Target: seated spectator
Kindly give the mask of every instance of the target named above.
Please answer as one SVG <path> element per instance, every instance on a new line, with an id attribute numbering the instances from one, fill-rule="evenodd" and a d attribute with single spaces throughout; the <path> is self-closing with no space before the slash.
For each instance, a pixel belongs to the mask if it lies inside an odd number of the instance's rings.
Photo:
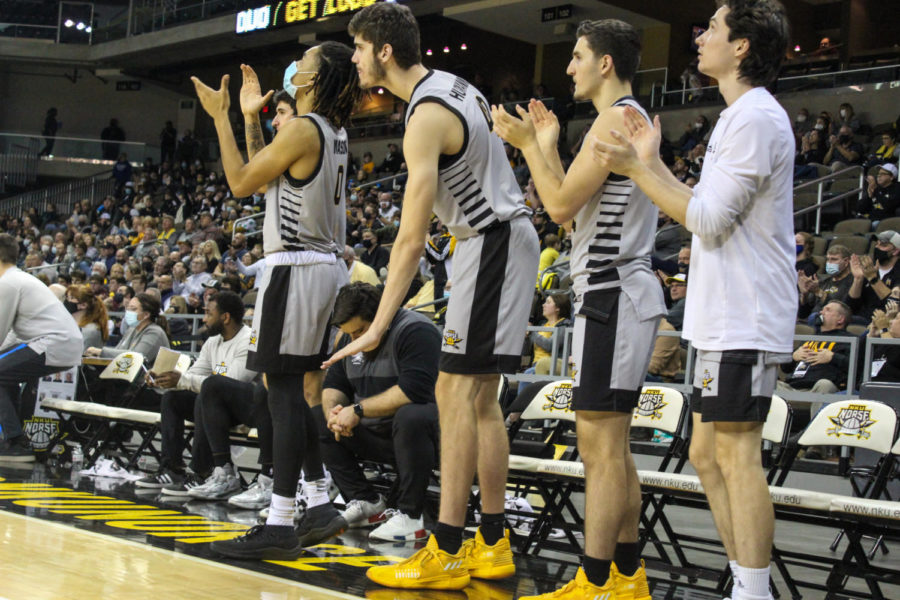
<path id="1" fill-rule="evenodd" d="M 364 263 L 357 259 L 355 251 L 349 246 L 344 246 L 343 259 L 348 269 L 350 283 L 362 282 L 375 286 L 382 284 L 377 275 L 373 269 Z"/>
<path id="2" fill-rule="evenodd" d="M 559 226 L 551 220 L 549 218 L 545 211 L 539 210 L 532 215 L 532 222 L 538 235 L 542 247 L 546 247 L 545 239 L 547 235 L 554 235 L 559 236 Z"/>
<path id="3" fill-rule="evenodd" d="M 163 494 L 185 495 L 204 500 L 224 500 L 240 490 L 241 482 L 231 461 L 228 431 L 235 424 L 258 426 L 257 412 L 266 400 L 266 394 L 256 394 L 253 382 L 259 375 L 245 367 L 251 332 L 249 327 L 243 324 L 244 307 L 239 297 L 232 292 L 220 292 L 208 302 L 204 321 L 211 336 L 204 344 L 196 361 L 184 374 L 174 371 L 148 374 L 146 379 L 149 384 L 165 391 L 161 403 L 162 458 L 158 472 L 135 482 L 138 487 L 162 489 Z M 195 428 L 191 454 L 190 472 L 184 472 L 184 419 L 193 420 Z M 271 426 L 258 429 L 262 436 L 271 431 Z M 265 465 L 271 476 L 271 457 Z M 263 408 L 264 420 L 269 422 L 267 409 Z M 267 441 L 260 447 L 271 447 Z"/>
<path id="4" fill-rule="evenodd" d="M 864 151 L 862 145 L 854 141 L 852 129 L 845 125 L 840 127 L 838 135 L 832 135 L 829 139 L 829 147 L 823 159 L 823 163 L 831 169 L 832 173 L 837 172 L 853 165 L 862 164 L 864 156 Z"/>
<path id="5" fill-rule="evenodd" d="M 20 418 L 20 387 L 23 382 L 32 387 L 43 376 L 63 371 L 77 364 L 83 346 L 81 333 L 77 325 L 63 305 L 44 284 L 15 267 L 19 249 L 16 239 L 4 232 L 0 237 L 0 337 L 4 341 L 0 350 L 0 426 L 2 433 L 0 444 L 0 461 L 29 462 L 35 460 L 30 444 L 24 432 Z"/>
<path id="6" fill-rule="evenodd" d="M 795 265 L 795 269 L 798 273 L 802 271 L 805 275 L 810 277 L 814 275 L 818 272 L 818 266 L 812 258 L 812 254 L 814 245 L 813 235 L 807 232 L 799 232 L 795 234 L 797 258 Z"/>
<path id="7" fill-rule="evenodd" d="M 228 264 L 233 264 L 236 269 L 244 279 L 247 284 L 252 277 L 253 280 L 252 289 L 258 290 L 266 268 L 266 262 L 264 258 L 258 258 L 252 251 L 244 254 L 241 260 Z"/>
<path id="8" fill-rule="evenodd" d="M 812 131 L 814 123 L 809 118 L 809 113 L 808 109 L 804 107 L 799 110 L 795 118 L 794 127 L 795 136 L 799 139 L 810 131 Z"/>
<path id="9" fill-rule="evenodd" d="M 813 393 L 828 394 L 836 393 L 846 388 L 849 363 L 850 344 L 833 341 L 807 341 L 792 354 L 793 362 L 782 365 L 782 371 L 791 374 L 785 381 L 778 381 L 777 388 L 783 390 L 807 390 Z M 821 311 L 821 324 L 816 334 L 839 337 L 854 337 L 846 328 L 852 313 L 849 306 L 839 301 L 831 301 Z M 817 408 L 812 406 L 811 416 L 817 412 Z"/>
<path id="10" fill-rule="evenodd" d="M 388 152 L 382 163 L 378 166 L 377 171 L 378 174 L 395 174 L 401 170 L 401 165 L 404 161 L 403 155 L 396 143 L 390 143 L 386 146 L 388 147 Z"/>
<path id="11" fill-rule="evenodd" d="M 873 345 L 872 362 L 869 366 L 871 380 L 878 382 L 893 382 L 900 383 L 900 346 L 892 345 L 877 344 Z M 900 311 L 895 313 L 873 317 L 873 325 L 869 331 L 869 337 L 879 337 L 900 339 Z"/>
<path id="12" fill-rule="evenodd" d="M 897 139 L 897 133 L 893 131 L 887 131 L 881 135 L 882 144 L 874 153 L 869 156 L 864 166 L 867 171 L 871 167 L 890 162 L 896 163 L 897 155 L 896 151 Z"/>
<path id="13" fill-rule="evenodd" d="M 897 209 L 900 205 L 900 185 L 897 181 L 898 166 L 887 162 L 879 167 L 876 175 L 868 175 L 864 194 L 857 207 L 858 214 L 872 221 L 873 229 L 883 219 L 896 216 Z"/>
<path id="14" fill-rule="evenodd" d="M 440 234 L 436 236 L 430 236 L 426 234 L 426 241 L 424 253 L 425 260 L 431 266 L 432 276 L 432 297 L 424 302 L 436 301 L 444 297 L 448 282 L 452 277 L 453 256 L 457 243 L 456 238 L 445 228 L 441 228 Z"/>
<path id="15" fill-rule="evenodd" d="M 854 280 L 848 294 L 848 304 L 856 315 L 861 315 L 867 322 L 875 309 L 882 308 L 886 299 L 890 296 L 892 287 L 900 283 L 900 265 L 897 260 L 900 256 L 900 234 L 892 230 L 888 230 L 877 235 L 876 242 L 872 257 L 853 255 L 850 260 L 850 267 Z"/>
<path id="16" fill-rule="evenodd" d="M 686 301 L 687 279 L 686 275 L 682 273 L 678 273 L 666 279 L 666 282 L 672 302 L 672 304 L 668 311 L 666 318 L 669 324 L 677 331 L 681 331 L 683 326 L 685 306 Z"/>
<path id="17" fill-rule="evenodd" d="M 812 129 L 801 138 L 801 143 L 800 150 L 795 157 L 794 180 L 803 179 L 816 178 L 818 175 L 818 165 L 823 163 L 826 153 L 825 145 L 822 140 L 821 134 L 817 129 Z"/>
<path id="18" fill-rule="evenodd" d="M 381 277 L 381 270 L 387 267 L 390 259 L 390 252 L 380 245 L 380 241 L 378 237 L 372 229 L 367 229 L 363 231 L 362 245 L 366 249 L 359 258 L 365 264 L 370 267 Z"/>
<path id="19" fill-rule="evenodd" d="M 203 284 L 212 278 L 211 274 L 207 270 L 207 260 L 201 255 L 197 255 L 192 258 L 190 263 L 191 275 L 186 278 L 180 294 L 187 299 L 189 305 L 192 309 L 196 309 L 201 305 L 200 300 L 203 295 Z"/>
<path id="20" fill-rule="evenodd" d="M 89 286 L 83 285 L 70 285 L 66 291 L 64 306 L 71 314 L 81 331 L 83 339 L 83 350 L 92 347 L 102 347 L 109 337 L 108 315 L 104 303 L 93 294 Z"/>
<path id="21" fill-rule="evenodd" d="M 169 348 L 168 331 L 167 321 L 160 311 L 161 306 L 159 300 L 147 293 L 139 293 L 127 304 L 125 316 L 123 321 L 128 328 L 124 336 L 115 347 L 90 347 L 85 350 L 84 355 L 91 357 L 113 358 L 123 352 L 130 351 L 141 353 L 148 362 L 152 363 L 156 358 L 160 347 Z"/>
<path id="22" fill-rule="evenodd" d="M 205 270 L 208 273 L 212 274 L 216 269 L 221 259 L 221 254 L 217 245 L 213 240 L 207 240 L 201 244 L 200 249 L 202 255 L 206 260 L 207 265 Z"/>
<path id="23" fill-rule="evenodd" d="M 372 153 L 367 151 L 363 155 L 362 164 L 358 176 L 358 181 L 365 181 L 373 174 L 375 167 Z"/>
<path id="24" fill-rule="evenodd" d="M 855 135 L 859 132 L 861 125 L 860 120 L 855 113 L 851 104 L 847 103 L 840 104 L 839 113 L 839 117 L 836 124 L 840 127 L 848 127 L 853 135 Z"/>
<path id="25" fill-rule="evenodd" d="M 348 503 L 343 515 L 351 527 L 387 521 L 370 533 L 370 538 L 392 541 L 408 541 L 424 539 L 426 535 L 422 515 L 425 495 L 431 473 L 437 464 L 439 425 L 434 390 L 437 377 L 441 338 L 439 333 L 426 317 L 401 308 L 396 314 L 384 340 L 376 350 L 344 359 L 330 367 L 326 375 L 323 392 L 323 415 L 317 417 L 324 461 Z M 345 335 L 342 346 L 366 333 L 378 308 L 381 292 L 370 285 L 358 283 L 343 287 L 336 298 L 333 322 Z M 398 473 L 398 493 L 396 510 L 386 511 L 385 500 L 372 488 L 359 464 L 360 459 L 389 462 L 395 465 Z"/>
<path id="26" fill-rule="evenodd" d="M 682 351 L 679 337 L 671 336 L 658 336 L 656 340 L 648 369 L 648 381 L 673 381 L 683 369 Z M 659 331 L 675 331 L 674 327 L 664 318 L 661 318 L 659 327 Z"/>
<path id="27" fill-rule="evenodd" d="M 563 328 L 572 326 L 571 316 L 571 300 L 567 291 L 547 296 L 542 306 L 542 312 L 544 319 L 540 326 L 545 327 Z M 526 373 L 535 373 L 538 362 L 545 359 L 550 360 L 553 350 L 553 332 L 542 331 L 540 332 L 532 332 L 527 336 L 533 347 L 532 369 L 526 371 Z M 556 337 L 556 353 L 560 362 L 565 340 L 565 332 L 561 330 Z M 561 372 L 561 362 L 559 367 L 555 372 Z"/>
<path id="28" fill-rule="evenodd" d="M 555 234 L 549 234 L 544 237 L 543 244 L 545 245 L 540 254 L 538 270 L 539 277 L 545 270 L 554 264 L 559 257 L 560 253 L 561 243 L 559 236 Z M 537 284 L 540 285 L 540 280 Z"/>
<path id="29" fill-rule="evenodd" d="M 839 244 L 834 244 L 827 250 L 825 267 L 826 277 L 820 281 L 817 275 L 808 276 L 802 271 L 798 273 L 798 288 L 800 292 L 800 306 L 798 312 L 798 319 L 815 318 L 827 303 L 836 300 L 847 303 L 849 292 L 854 280 L 850 268 L 850 260 L 852 255 L 848 248 Z"/>
<path id="30" fill-rule="evenodd" d="M 699 115 L 692 123 L 688 125 L 685 132 L 676 143 L 677 146 L 683 154 L 691 151 L 696 145 L 704 140 L 710 129 L 710 124 L 708 118 L 703 115 Z"/>

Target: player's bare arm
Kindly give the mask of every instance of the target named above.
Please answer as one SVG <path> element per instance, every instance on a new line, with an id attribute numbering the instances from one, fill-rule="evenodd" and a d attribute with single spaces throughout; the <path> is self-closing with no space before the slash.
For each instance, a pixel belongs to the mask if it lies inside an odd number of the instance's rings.
<path id="1" fill-rule="evenodd" d="M 605 170 L 622 174 L 632 179 L 660 209 L 681 224 L 685 224 L 687 208 L 694 191 L 673 177 L 665 167 L 658 154 L 661 135 L 658 115 L 652 127 L 637 115 L 642 124 L 631 113 L 626 111 L 624 129 L 607 129 L 605 137 L 595 136 L 588 138 L 590 152 L 583 152 L 579 155 L 591 155 L 595 163 Z"/>
<path id="2" fill-rule="evenodd" d="M 610 169 L 599 168 L 589 152 L 580 152 L 573 162 L 568 172 L 562 177 L 553 169 L 541 150 L 531 115 L 523 109 L 516 107 L 521 119 L 517 119 L 504 111 L 493 106 L 494 129 L 504 140 L 521 149 L 531 172 L 534 182 L 548 215 L 557 223 L 571 220 L 601 187 L 610 173 Z M 624 113 L 622 107 L 611 107 L 602 112 L 592 125 L 589 135 L 611 140 L 609 131 L 614 127 L 623 128 Z"/>
<path id="3" fill-rule="evenodd" d="M 310 174 L 318 158 L 320 147 L 318 133 L 314 125 L 306 119 L 295 119 L 287 122 L 273 142 L 259 151 L 250 161 L 245 163 L 237 145 L 228 115 L 230 104 L 228 89 L 229 75 L 224 75 L 219 90 L 214 90 L 196 78 L 192 77 L 201 105 L 213 119 L 216 127 L 224 171 L 230 188 L 236 197 L 249 196 L 288 169 L 293 177 L 302 178 Z"/>
<path id="4" fill-rule="evenodd" d="M 240 103 L 245 122 L 245 134 L 248 156 L 251 160 L 265 145 L 259 115 L 260 111 L 272 98 L 275 90 L 269 90 L 263 97 L 258 78 L 253 68 L 242 63 L 241 67 L 243 83 L 240 92 Z"/>
<path id="5" fill-rule="evenodd" d="M 431 217 L 438 186 L 438 163 L 441 154 L 451 154 L 459 150 L 462 143 L 462 125 L 453 114 L 436 103 L 425 103 L 418 106 L 409 121 L 403 144 L 403 150 L 409 172 L 404 200 L 404 208 L 397 237 L 392 248 L 388 270 L 388 275 L 378 310 L 367 332 L 334 354 L 323 365 L 323 369 L 346 356 L 373 349 L 378 346 L 408 290 L 426 243 L 422 235 Z"/>

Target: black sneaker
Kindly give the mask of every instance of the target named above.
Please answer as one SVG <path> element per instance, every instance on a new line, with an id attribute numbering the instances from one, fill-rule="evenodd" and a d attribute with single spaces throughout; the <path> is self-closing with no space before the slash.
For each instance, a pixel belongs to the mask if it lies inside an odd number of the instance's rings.
<path id="1" fill-rule="evenodd" d="M 343 533 L 348 527 L 347 521 L 334 506 L 331 502 L 308 509 L 297 527 L 297 533 L 301 546 L 305 547 L 315 545 L 329 538 Z"/>
<path id="2" fill-rule="evenodd" d="M 185 479 L 184 475 L 170 469 L 164 468 L 154 474 L 142 478 L 134 482 L 136 487 L 155 489 L 160 489 L 167 485 L 175 484 L 179 484 Z"/>
<path id="3" fill-rule="evenodd" d="M 13 439 L 0 441 L 0 462 L 35 462 L 35 456 L 26 437 L 23 435 Z"/>
<path id="4" fill-rule="evenodd" d="M 241 559 L 276 560 L 294 560 L 299 557 L 302 552 L 302 547 L 292 526 L 255 525 L 242 536 L 228 540 L 216 541 L 211 543 L 210 547 L 213 552 L 222 556 Z"/>
<path id="5" fill-rule="evenodd" d="M 174 496 L 189 497 L 188 491 L 203 484 L 205 481 L 193 472 L 188 471 L 185 475 L 179 477 L 179 479 L 168 484 L 162 486 L 161 493 L 165 495 Z"/>

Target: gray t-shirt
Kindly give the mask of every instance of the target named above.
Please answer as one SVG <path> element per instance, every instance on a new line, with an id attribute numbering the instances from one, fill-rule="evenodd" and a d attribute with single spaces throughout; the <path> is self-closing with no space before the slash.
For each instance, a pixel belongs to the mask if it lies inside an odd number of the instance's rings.
<path id="1" fill-rule="evenodd" d="M 10 340 L 14 338 L 22 343 L 26 343 L 34 352 L 45 355 L 46 366 L 70 367 L 79 364 L 83 349 L 83 340 L 81 332 L 71 315 L 46 285 L 39 280 L 15 267 L 10 267 L 0 278 L 0 339 Z"/>

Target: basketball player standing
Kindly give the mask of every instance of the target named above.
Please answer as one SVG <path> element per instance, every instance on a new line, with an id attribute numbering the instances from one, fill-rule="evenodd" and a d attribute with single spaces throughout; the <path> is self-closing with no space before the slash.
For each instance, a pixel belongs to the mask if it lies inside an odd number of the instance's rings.
<path id="1" fill-rule="evenodd" d="M 690 275 L 692 290 L 686 305 L 684 335 L 698 350 L 692 402 L 694 428 L 689 455 L 702 483 L 735 576 L 732 600 L 769 600 L 769 565 L 774 532 L 774 511 L 760 460 L 761 434 L 776 383 L 776 364 L 790 359 L 796 309 L 796 282 L 792 208 L 793 138 L 789 116 L 764 87 L 775 80 L 788 43 L 789 27 L 783 6 L 776 0 L 725 0 L 710 20 L 709 29 L 698 39 L 699 71 L 716 79 L 727 105 L 711 134 L 699 184 L 693 190 L 675 180 L 657 155 L 661 136 L 658 119 L 652 128 L 632 112 L 627 117 L 627 136 L 615 132 L 616 144 L 593 140 L 594 154 L 600 166 L 629 176 L 666 213 L 693 232 Z"/>
<path id="2" fill-rule="evenodd" d="M 382 86 L 408 103 L 403 149 L 409 172 L 400 227 L 391 255 L 388 276 L 378 312 L 367 333 L 334 355 L 327 364 L 379 345 L 408 289 L 424 247 L 424 232 L 433 210 L 458 241 L 454 257 L 454 284 L 447 311 L 436 392 L 441 428 L 441 500 L 438 526 L 426 547 L 398 565 L 370 568 L 367 577 L 388 587 L 460 589 L 472 578 L 503 578 L 516 572 L 504 524 L 504 506 L 509 447 L 497 395 L 499 373 L 514 371 L 519 365 L 529 303 L 537 271 L 539 244 L 526 207 L 500 139 L 493 134 L 488 102 L 473 86 L 450 73 L 428 70 L 421 63 L 418 25 L 408 7 L 393 3 L 378 3 L 355 14 L 349 27 L 356 49 L 354 56 L 362 88 Z M 477 469 L 483 517 L 475 539 L 461 544 L 468 502 Z"/>
<path id="3" fill-rule="evenodd" d="M 589 148 L 579 154 L 565 174 L 557 150 L 558 122 L 542 103 L 532 100 L 528 113 L 518 106 L 519 120 L 498 107 L 491 109 L 497 134 L 522 150 L 545 208 L 556 223 L 575 220 L 571 263 L 576 309 L 573 349 L 576 368 L 573 395 L 579 453 L 584 463 L 586 486 L 584 567 L 566 587 L 546 597 L 561 598 L 591 598 L 615 590 L 618 597 L 639 600 L 650 600 L 649 588 L 637 549 L 641 498 L 637 472 L 630 452 L 629 428 L 651 358 L 660 316 L 666 312 L 662 292 L 649 263 L 653 251 L 658 210 L 641 190 L 627 178 L 596 166 Z M 633 97 L 631 83 L 640 62 L 640 39 L 637 31 L 625 22 L 613 19 L 581 23 L 567 72 L 574 79 L 576 100 L 591 100 L 598 113 L 589 135 L 612 141 L 608 130 L 624 125 L 625 107 L 632 107 L 649 123 L 649 118 Z"/>

